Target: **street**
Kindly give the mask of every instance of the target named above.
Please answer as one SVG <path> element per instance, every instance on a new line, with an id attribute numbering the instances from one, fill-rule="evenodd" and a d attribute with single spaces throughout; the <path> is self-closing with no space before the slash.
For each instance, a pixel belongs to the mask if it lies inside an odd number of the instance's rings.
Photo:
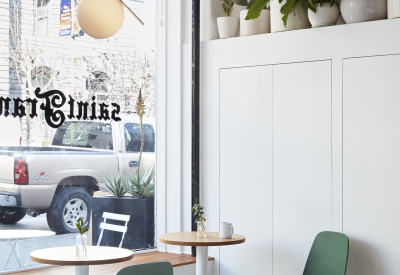
<path id="1" fill-rule="evenodd" d="M 47 224 L 46 217 L 45 213 L 35 218 L 27 215 L 19 222 L 15 224 L 10 225 L 0 224 L 0 235 L 2 230 L 50 230 Z M 26 267 L 31 267 L 41 265 L 31 261 L 29 261 L 29 256 L 32 251 L 43 248 L 46 244 L 48 242 L 48 238 L 41 238 L 39 239 L 34 239 L 22 240 L 18 242 L 19 246 L 19 252 L 20 258 L 23 263 Z M 7 266 L 3 271 L 3 269 L 9 254 L 11 251 L 10 247 L 8 243 L 4 241 L 5 242 L 0 242 L 0 275 L 2 271 L 7 272 L 18 269 L 18 264 L 13 254 Z M 75 240 L 76 234 L 67 234 L 63 235 L 57 235 L 52 237 L 47 247 L 68 246 L 75 245 Z"/>

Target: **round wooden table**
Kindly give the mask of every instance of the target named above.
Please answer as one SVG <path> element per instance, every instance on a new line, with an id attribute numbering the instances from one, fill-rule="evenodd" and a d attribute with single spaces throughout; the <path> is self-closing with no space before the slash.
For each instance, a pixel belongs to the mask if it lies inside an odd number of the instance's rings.
<path id="1" fill-rule="evenodd" d="M 114 247 L 98 246 L 87 246 L 87 252 L 83 254 L 76 254 L 76 246 L 70 246 L 68 247 L 59 247 L 43 249 L 34 251 L 30 255 L 31 260 L 39 263 L 57 265 L 75 265 L 75 275 L 89 275 L 89 265 L 109 264 L 127 261 L 133 258 L 133 252 L 130 250 Z"/>
<path id="2" fill-rule="evenodd" d="M 196 246 L 196 275 L 207 275 L 208 249 L 209 246 L 220 246 L 240 244 L 245 242 L 245 237 L 237 234 L 233 234 L 231 239 L 223 239 L 219 237 L 219 232 L 207 232 L 207 237 L 203 238 L 201 237 L 197 237 L 197 232 L 178 232 L 176 233 L 171 233 L 165 234 L 159 237 L 160 242 L 167 244 L 173 245 L 188 246 Z"/>

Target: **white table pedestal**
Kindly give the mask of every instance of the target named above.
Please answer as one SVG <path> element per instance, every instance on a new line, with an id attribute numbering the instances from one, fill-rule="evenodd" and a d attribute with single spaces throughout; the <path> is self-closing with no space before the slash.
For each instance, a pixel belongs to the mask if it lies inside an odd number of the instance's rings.
<path id="1" fill-rule="evenodd" d="M 83 266 L 75 266 L 75 275 L 89 275 L 89 266 L 85 266 L 81 265 Z"/>
<path id="2" fill-rule="evenodd" d="M 196 275 L 207 275 L 208 263 L 208 246 L 197 246 L 196 249 Z"/>

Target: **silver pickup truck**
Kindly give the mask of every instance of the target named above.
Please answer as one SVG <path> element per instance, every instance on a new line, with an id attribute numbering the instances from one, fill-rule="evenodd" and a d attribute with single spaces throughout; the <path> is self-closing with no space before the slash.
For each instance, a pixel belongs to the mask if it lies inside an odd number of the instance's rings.
<path id="1" fill-rule="evenodd" d="M 93 192 L 97 191 L 104 178 L 119 172 L 131 171 L 137 167 L 140 147 L 140 130 L 138 118 L 124 118 L 120 121 L 107 123 L 87 121 L 75 121 L 65 122 L 56 132 L 50 147 L 0 147 L 0 223 L 10 224 L 18 222 L 27 214 L 34 217 L 47 212 L 47 221 L 50 229 L 59 234 L 75 232 L 75 222 L 78 217 L 85 217 L 88 222 L 91 209 L 91 199 Z M 144 121 L 145 143 L 142 158 L 141 171 L 144 171 L 155 162 L 155 134 L 153 121 Z"/>

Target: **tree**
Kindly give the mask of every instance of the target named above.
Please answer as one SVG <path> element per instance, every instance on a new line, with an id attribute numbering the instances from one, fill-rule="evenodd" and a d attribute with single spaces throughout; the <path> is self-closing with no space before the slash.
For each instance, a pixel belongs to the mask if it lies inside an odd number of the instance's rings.
<path id="1" fill-rule="evenodd" d="M 43 92 L 51 88 L 60 71 L 65 65 L 68 58 L 56 52 L 50 45 L 48 37 L 40 34 L 41 23 L 38 17 L 34 14 L 32 22 L 22 20 L 24 8 L 23 10 L 23 0 L 10 0 L 9 45 L 9 55 L 10 75 L 11 81 L 16 81 L 21 92 L 21 96 L 23 100 L 30 99 L 34 94 L 34 90 L 39 86 Z M 31 144 L 31 129 L 33 124 L 40 127 L 42 119 L 42 114 L 37 118 L 31 118 L 28 114 L 22 124 L 26 125 L 21 131 L 27 146 Z M 34 7 L 40 7 L 48 3 L 48 0 L 34 0 L 32 7 L 33 14 L 38 10 Z M 30 104 L 26 104 L 26 113 L 30 114 Z M 29 5 L 25 1 L 24 5 Z"/>
<path id="2" fill-rule="evenodd" d="M 148 53 L 142 54 L 136 51 L 127 51 L 121 51 L 116 54 L 102 53 L 95 57 L 90 58 L 86 57 L 87 71 L 87 81 L 86 85 L 89 92 L 88 101 L 95 95 L 97 99 L 109 102 L 119 102 L 123 109 L 122 112 L 126 114 L 130 114 L 134 112 L 135 103 L 140 91 L 142 92 L 142 96 L 146 107 L 146 114 L 150 116 L 153 110 L 155 98 L 154 93 L 155 62 L 152 53 Z"/>

